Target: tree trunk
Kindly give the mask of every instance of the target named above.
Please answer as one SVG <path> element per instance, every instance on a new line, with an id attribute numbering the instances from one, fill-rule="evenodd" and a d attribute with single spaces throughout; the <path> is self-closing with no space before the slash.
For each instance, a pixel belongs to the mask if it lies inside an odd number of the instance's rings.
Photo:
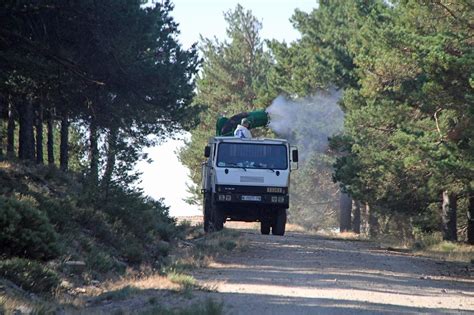
<path id="1" fill-rule="evenodd" d="M 8 114 L 7 137 L 7 156 L 12 157 L 14 156 L 14 145 L 15 125 L 15 121 L 13 105 L 9 103 Z"/>
<path id="2" fill-rule="evenodd" d="M 3 158 L 3 154 L 4 136 L 4 122 L 2 118 L 0 116 L 0 160 L 4 159 Z M 1 113 L 1 109 L 0 107 L 0 111 Z"/>
<path id="3" fill-rule="evenodd" d="M 352 207 L 353 216 L 352 227 L 353 232 L 357 234 L 360 234 L 361 219 L 360 202 L 356 200 L 353 200 Z"/>
<path id="4" fill-rule="evenodd" d="M 340 232 L 347 232 L 351 230 L 351 213 L 352 201 L 349 195 L 341 192 L 340 197 Z"/>
<path id="5" fill-rule="evenodd" d="M 53 117 L 51 111 L 50 111 L 48 115 L 47 124 L 47 144 L 48 164 L 50 165 L 54 165 L 55 163 L 54 150 L 54 129 L 53 125 L 54 125 Z"/>
<path id="6" fill-rule="evenodd" d="M 69 133 L 69 124 L 68 117 L 65 113 L 61 120 L 60 139 L 60 168 L 63 172 L 68 170 L 68 161 L 69 157 L 68 155 L 69 147 L 68 143 Z"/>
<path id="7" fill-rule="evenodd" d="M 368 215 L 369 235 L 370 238 L 374 238 L 378 236 L 379 232 L 379 226 L 378 219 L 374 210 L 374 209 L 367 204 L 366 206 L 367 208 Z"/>
<path id="8" fill-rule="evenodd" d="M 104 191 L 106 201 L 108 198 L 111 181 L 115 165 L 116 157 L 116 145 L 118 134 L 117 128 L 111 128 L 110 132 L 108 136 L 108 142 L 107 161 L 105 169 L 104 176 L 102 180 L 102 184 Z"/>
<path id="9" fill-rule="evenodd" d="M 36 126 L 36 161 L 39 165 L 44 163 L 43 152 L 43 108 L 41 104 L 40 104 L 37 109 Z"/>
<path id="10" fill-rule="evenodd" d="M 4 103 L 4 99 L 0 94 L 0 161 L 3 157 L 3 153 L 4 137 L 4 122 L 2 114 L 3 112 Z"/>
<path id="11" fill-rule="evenodd" d="M 90 166 L 89 179 L 89 183 L 92 189 L 98 187 L 98 173 L 99 161 L 98 138 L 98 134 L 97 125 L 93 117 L 90 124 L 90 131 L 89 140 L 90 144 L 89 153 Z"/>
<path id="12" fill-rule="evenodd" d="M 449 241 L 457 241 L 457 224 L 456 220 L 457 212 L 457 201 L 455 195 L 447 191 L 443 191 L 442 196 L 443 199 L 442 204 L 442 223 L 443 239 Z"/>
<path id="13" fill-rule="evenodd" d="M 472 245 L 474 245 L 474 192 L 471 192 L 469 196 L 469 201 L 467 217 L 468 222 L 467 223 L 467 242 Z"/>
<path id="14" fill-rule="evenodd" d="M 34 135 L 34 113 L 32 101 L 26 100 L 22 104 L 19 110 L 19 144 L 18 155 L 20 159 L 25 160 L 35 160 Z"/>

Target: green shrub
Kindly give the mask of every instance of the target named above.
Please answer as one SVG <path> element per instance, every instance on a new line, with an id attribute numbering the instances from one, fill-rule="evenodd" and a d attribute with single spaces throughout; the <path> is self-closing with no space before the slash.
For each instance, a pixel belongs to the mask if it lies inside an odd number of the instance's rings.
<path id="1" fill-rule="evenodd" d="M 231 240 L 222 240 L 220 241 L 219 242 L 219 246 L 223 248 L 228 251 L 232 251 L 233 249 L 237 247 L 237 243 L 235 241 Z"/>
<path id="2" fill-rule="evenodd" d="M 165 241 L 169 242 L 173 237 L 177 236 L 178 231 L 175 225 L 175 224 L 167 222 L 160 222 L 156 224 L 156 230 L 160 238 Z"/>
<path id="3" fill-rule="evenodd" d="M 154 247 L 155 252 L 158 257 L 164 257 L 168 256 L 171 250 L 171 244 L 165 241 L 159 241 L 158 243 L 157 241 Z"/>
<path id="4" fill-rule="evenodd" d="M 72 226 L 72 215 L 76 209 L 72 201 L 68 199 L 53 199 L 45 198 L 41 196 L 37 196 L 39 203 L 39 209 L 43 212 L 47 214 L 50 221 L 55 227 L 58 232 L 64 232 L 67 228 Z"/>
<path id="5" fill-rule="evenodd" d="M 421 232 L 416 229 L 415 228 L 414 235 L 415 241 L 413 245 L 413 248 L 418 250 L 428 248 L 434 245 L 438 244 L 442 242 L 442 235 L 440 232 L 430 233 L 425 233 Z"/>
<path id="6" fill-rule="evenodd" d="M 101 272 L 106 272 L 112 270 L 115 264 L 113 259 L 109 254 L 102 252 L 97 251 L 93 251 L 87 256 L 86 263 L 88 267 L 96 271 Z"/>
<path id="7" fill-rule="evenodd" d="M 101 273 L 105 273 L 111 271 L 122 273 L 125 272 L 125 268 L 123 264 L 121 264 L 109 254 L 98 249 L 94 249 L 86 258 L 86 264 L 88 268 L 94 271 Z"/>
<path id="8" fill-rule="evenodd" d="M 50 223 L 46 215 L 26 202 L 19 201 L 12 198 L 7 198 L 0 196 L 0 247 L 5 255 L 37 259 L 47 259 L 52 258 L 58 255 L 57 235 L 53 227 Z"/>
<path id="9" fill-rule="evenodd" d="M 91 231 L 94 236 L 100 240 L 105 243 L 114 245 L 118 243 L 116 235 L 114 235 L 113 226 L 109 222 L 110 218 L 104 213 L 98 210 L 90 208 L 77 208 L 73 215 L 74 220 L 80 225 L 84 228 L 86 228 Z"/>
<path id="10" fill-rule="evenodd" d="M 59 277 L 55 272 L 39 263 L 34 261 L 20 258 L 12 258 L 4 261 L 0 261 L 0 276 L 6 278 L 25 290 L 37 293 L 50 293 L 59 285 Z"/>
<path id="11" fill-rule="evenodd" d="M 112 222 L 120 221 L 123 226 L 127 227 L 127 232 L 132 234 L 138 239 L 145 242 L 151 242 L 157 234 L 162 240 L 169 241 L 176 233 L 175 223 L 168 215 L 168 208 L 160 201 L 153 200 L 143 196 L 143 193 L 139 191 L 128 191 L 119 187 L 115 187 L 110 192 L 106 204 L 102 205 L 101 209 L 110 216 Z"/>
<path id="12" fill-rule="evenodd" d="M 123 246 L 121 248 L 121 253 L 124 258 L 130 263 L 134 264 L 138 264 L 141 263 L 144 257 L 144 253 L 145 251 L 142 245 L 135 239 L 130 236 L 129 236 L 125 238 L 125 242 Z"/>

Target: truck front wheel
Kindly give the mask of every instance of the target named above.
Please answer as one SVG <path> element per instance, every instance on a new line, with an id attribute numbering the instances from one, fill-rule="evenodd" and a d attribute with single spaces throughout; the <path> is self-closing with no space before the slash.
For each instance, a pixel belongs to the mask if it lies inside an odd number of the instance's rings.
<path id="1" fill-rule="evenodd" d="M 268 235 L 270 232 L 271 225 L 269 221 L 262 221 L 261 224 L 261 234 Z"/>
<path id="2" fill-rule="evenodd" d="M 272 234 L 275 235 L 280 235 L 280 236 L 284 235 L 286 226 L 287 216 L 286 209 L 279 209 L 275 216 L 274 221 L 272 225 Z"/>
<path id="3" fill-rule="evenodd" d="M 210 232 L 211 218 L 211 196 L 210 198 L 209 194 L 206 194 L 205 193 L 203 202 L 204 208 L 203 214 L 204 218 L 204 231 L 207 232 L 205 233 Z"/>
<path id="4" fill-rule="evenodd" d="M 211 211 L 212 215 L 211 223 L 212 227 L 211 230 L 214 231 L 219 231 L 223 229 L 224 221 L 225 221 L 225 217 L 222 209 L 221 209 L 214 204 Z"/>

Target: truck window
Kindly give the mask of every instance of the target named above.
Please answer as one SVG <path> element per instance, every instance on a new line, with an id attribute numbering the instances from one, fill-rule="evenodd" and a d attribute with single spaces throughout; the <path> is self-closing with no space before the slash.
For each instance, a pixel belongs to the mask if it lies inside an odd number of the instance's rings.
<path id="1" fill-rule="evenodd" d="M 288 165 L 287 148 L 285 145 L 273 144 L 268 144 L 228 143 L 220 143 L 218 148 L 217 157 L 217 167 L 238 168 L 242 167 L 247 168 L 283 170 L 287 169 Z"/>

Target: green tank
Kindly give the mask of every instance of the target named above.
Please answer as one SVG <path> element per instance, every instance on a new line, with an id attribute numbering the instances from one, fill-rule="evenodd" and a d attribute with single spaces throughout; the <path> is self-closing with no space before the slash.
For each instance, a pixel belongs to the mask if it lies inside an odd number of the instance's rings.
<path id="1" fill-rule="evenodd" d="M 216 136 L 233 136 L 236 128 L 243 118 L 246 118 L 250 121 L 250 125 L 249 129 L 260 127 L 265 127 L 268 123 L 269 119 L 267 113 L 263 110 L 256 110 L 258 111 L 246 112 L 240 113 L 231 117 L 232 118 L 222 117 L 218 118 L 216 124 Z"/>

